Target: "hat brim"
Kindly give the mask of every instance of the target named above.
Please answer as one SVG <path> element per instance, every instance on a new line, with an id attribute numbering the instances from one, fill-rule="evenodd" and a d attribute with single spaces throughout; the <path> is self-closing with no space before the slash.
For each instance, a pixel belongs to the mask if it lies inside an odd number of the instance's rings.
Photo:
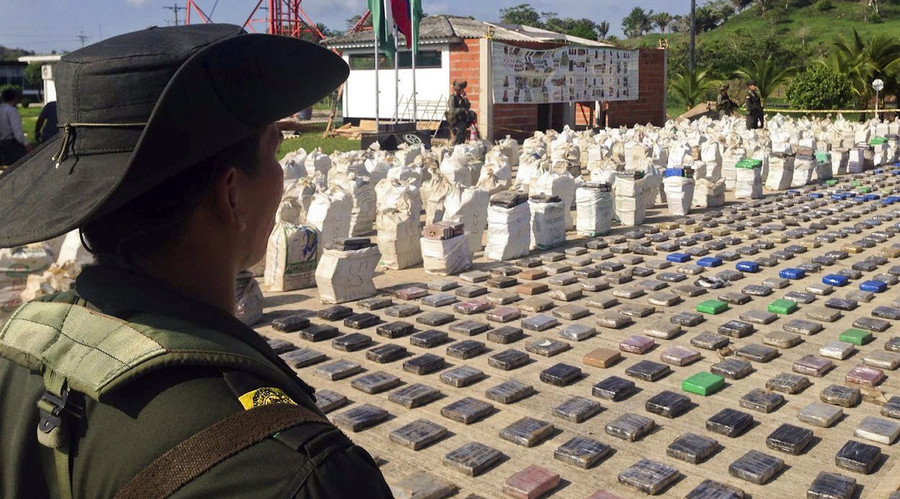
<path id="1" fill-rule="evenodd" d="M 57 167 L 53 157 L 60 148 L 61 134 L 32 151 L 0 176 L 0 247 L 12 247 L 56 237 L 113 211 L 174 175 L 250 135 L 267 125 L 313 104 L 332 91 L 346 79 L 349 69 L 342 58 L 322 47 L 288 37 L 265 35 L 238 35 L 210 44 L 183 63 L 163 91 L 133 151 L 77 155 L 71 154 Z"/>

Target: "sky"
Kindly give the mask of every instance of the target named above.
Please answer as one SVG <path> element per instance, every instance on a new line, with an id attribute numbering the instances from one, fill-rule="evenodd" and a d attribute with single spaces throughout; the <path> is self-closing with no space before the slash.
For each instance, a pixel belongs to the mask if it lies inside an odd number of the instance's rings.
<path id="1" fill-rule="evenodd" d="M 187 0 L 1 0 L 0 5 L 0 45 L 13 48 L 21 48 L 44 54 L 53 51 L 72 51 L 82 46 L 82 35 L 85 44 L 90 44 L 112 36 L 152 26 L 174 25 L 174 12 L 166 7 L 185 7 Z M 556 12 L 559 17 L 588 18 L 596 22 L 607 21 L 611 27 L 610 34 L 622 36 L 621 20 L 636 6 L 655 11 L 666 11 L 674 15 L 687 13 L 690 4 L 689 0 L 674 2 L 667 0 L 616 1 L 605 0 L 422 0 L 423 10 L 428 14 L 450 14 L 473 17 L 488 22 L 498 22 L 500 9 L 528 2 L 539 12 Z M 303 0 L 302 7 L 313 22 L 322 23 L 332 30 L 346 30 L 346 19 L 365 12 L 366 0 Z M 216 22 L 244 24 L 258 0 L 196 0 L 196 4 Z M 185 11 L 178 9 L 179 22 L 184 23 Z M 260 11 L 257 16 L 265 18 L 265 11 Z"/>

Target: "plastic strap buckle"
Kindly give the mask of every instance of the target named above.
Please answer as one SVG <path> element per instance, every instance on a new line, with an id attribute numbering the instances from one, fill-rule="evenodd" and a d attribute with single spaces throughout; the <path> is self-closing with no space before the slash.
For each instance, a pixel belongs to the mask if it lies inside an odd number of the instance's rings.
<path id="1" fill-rule="evenodd" d="M 64 431 L 62 418 L 67 406 L 69 395 L 69 390 L 63 387 L 58 396 L 48 391 L 43 394 L 38 402 L 39 414 L 39 419 L 37 436 L 40 443 L 45 446 L 55 449 L 59 449 L 65 441 L 63 431 Z"/>

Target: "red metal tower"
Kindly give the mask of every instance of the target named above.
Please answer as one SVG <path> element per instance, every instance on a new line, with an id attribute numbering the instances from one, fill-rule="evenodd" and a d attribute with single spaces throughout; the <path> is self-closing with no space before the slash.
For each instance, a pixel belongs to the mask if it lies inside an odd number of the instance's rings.
<path id="1" fill-rule="evenodd" d="M 302 0 L 258 0 L 243 25 L 244 28 L 251 32 L 260 32 L 301 38 L 306 33 L 319 40 L 325 38 L 324 34 L 318 29 L 316 25 L 302 9 Z M 190 25 L 192 13 L 199 17 L 202 23 L 210 22 L 209 16 L 198 6 L 196 0 L 187 0 L 187 12 L 186 23 Z M 262 9 L 266 13 L 261 13 Z"/>

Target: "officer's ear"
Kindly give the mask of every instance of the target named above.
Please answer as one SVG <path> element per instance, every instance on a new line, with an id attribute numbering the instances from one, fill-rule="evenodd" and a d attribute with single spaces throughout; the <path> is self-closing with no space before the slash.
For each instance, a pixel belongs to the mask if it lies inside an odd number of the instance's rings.
<path id="1" fill-rule="evenodd" d="M 241 231 L 247 227 L 242 213 L 246 200 L 240 184 L 241 180 L 237 168 L 223 165 L 213 179 L 213 183 L 208 195 L 209 207 L 217 221 L 234 230 Z"/>

